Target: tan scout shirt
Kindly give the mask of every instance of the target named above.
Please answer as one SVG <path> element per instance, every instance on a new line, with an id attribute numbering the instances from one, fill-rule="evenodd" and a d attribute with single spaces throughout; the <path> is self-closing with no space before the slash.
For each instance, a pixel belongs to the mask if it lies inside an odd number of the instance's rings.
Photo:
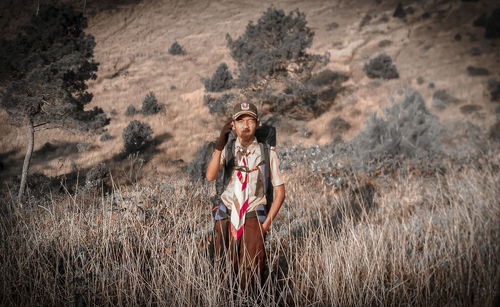
<path id="1" fill-rule="evenodd" d="M 249 173 L 249 183 L 247 188 L 249 189 L 249 200 L 247 210 L 249 212 L 256 209 L 259 204 L 266 204 L 266 196 L 264 192 L 264 176 L 261 165 L 257 170 Z M 271 182 L 274 187 L 284 184 L 283 178 L 279 168 L 279 161 L 274 147 L 271 147 L 270 154 L 270 174 Z M 260 147 L 255 137 L 253 142 L 245 149 L 250 152 L 247 158 L 248 169 L 254 169 L 264 158 L 261 152 Z M 240 179 L 237 178 L 237 171 L 233 170 L 231 175 L 228 179 L 228 182 L 225 190 L 221 196 L 222 201 L 226 207 L 230 209 L 233 202 L 235 185 L 236 181 Z M 238 138 L 235 140 L 235 166 L 239 166 L 242 157 L 240 152 L 239 154 L 237 148 L 243 148 Z M 221 167 L 224 167 L 225 155 L 225 147 L 221 154 L 220 163 Z"/>

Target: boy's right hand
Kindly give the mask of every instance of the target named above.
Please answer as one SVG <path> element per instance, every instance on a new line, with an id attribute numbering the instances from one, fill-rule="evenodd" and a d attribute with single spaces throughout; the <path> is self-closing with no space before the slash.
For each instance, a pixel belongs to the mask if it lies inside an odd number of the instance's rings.
<path id="1" fill-rule="evenodd" d="M 219 138 L 215 148 L 217 150 L 222 151 L 228 140 L 229 134 L 231 131 L 232 130 L 231 121 L 228 121 L 223 127 L 221 130 Z"/>

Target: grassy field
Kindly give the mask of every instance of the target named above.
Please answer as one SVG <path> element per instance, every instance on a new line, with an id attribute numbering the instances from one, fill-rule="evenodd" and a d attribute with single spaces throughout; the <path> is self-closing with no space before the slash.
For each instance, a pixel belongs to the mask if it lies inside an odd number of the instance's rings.
<path id="1" fill-rule="evenodd" d="M 81 192 L 54 199 L 50 205 L 15 209 L 1 216 L 0 255 L 2 274 L 0 304 L 5 305 L 167 305 L 344 305 L 355 306 L 378 305 L 459 305 L 493 306 L 498 303 L 499 281 L 500 193 L 497 155 L 485 160 L 481 166 L 460 168 L 448 163 L 445 173 L 424 177 L 414 173 L 389 180 L 350 176 L 348 190 L 335 191 L 325 185 L 319 177 L 303 168 L 286 173 L 287 198 L 267 237 L 266 250 L 269 270 L 258 292 L 252 294 L 236 287 L 232 276 L 220 264 L 214 265 L 209 255 L 208 241 L 212 227 L 209 199 L 215 187 L 206 184 L 194 185 L 182 175 L 160 177 L 156 180 L 142 180 L 130 185 L 113 184 L 109 193 Z"/>
<path id="2" fill-rule="evenodd" d="M 218 137 L 224 116 L 210 113 L 205 97 L 216 98 L 224 94 L 207 92 L 203 83 L 223 61 L 237 78 L 238 64 L 228 48 L 226 34 L 235 39 L 268 8 L 269 2 L 144 0 L 140 1 L 105 1 L 88 5 L 89 32 L 96 39 L 95 58 L 100 64 L 97 79 L 87 83 L 94 97 L 89 107 L 99 106 L 112 118 L 106 129 L 112 139 L 100 141 L 101 132 L 82 134 L 60 129 L 37 130 L 26 203 L 17 207 L 15 197 L 27 141 L 26 127 L 14 128 L 7 113 L 0 109 L 0 268 L 0 305 L 131 305 L 232 306 L 247 305 L 350 306 L 385 305 L 428 306 L 500 306 L 500 152 L 497 133 L 500 110 L 488 85 L 500 72 L 498 40 L 485 40 L 484 29 L 473 24 L 483 14 L 489 15 L 498 4 L 494 1 L 420 1 L 407 3 L 408 15 L 404 20 L 392 16 L 399 1 L 297 1 L 282 0 L 272 4 L 286 12 L 298 9 L 305 14 L 315 38 L 307 53 L 329 56 L 329 62 L 315 68 L 310 77 L 265 81 L 262 88 L 230 89 L 227 93 L 251 94 L 255 90 L 265 93 L 257 99 L 262 112 L 277 129 L 277 148 L 289 151 L 282 157 L 287 197 L 266 238 L 267 272 L 256 292 L 240 288 L 225 263 L 214 263 L 209 250 L 213 224 L 210 199 L 215 193 L 214 184 L 190 181 L 186 173 L 193 167 L 203 173 L 197 150 Z M 148 154 L 119 158 L 124 148 L 123 130 L 132 119 L 147 123 L 154 132 Z M 35 11 L 34 1 L 19 0 L 0 5 L 0 29 L 11 34 Z M 329 106 L 311 118 L 288 114 L 287 108 L 271 112 L 272 101 L 287 98 L 300 104 L 320 95 L 319 106 Z M 400 75 L 398 79 L 369 79 L 363 65 L 383 52 L 390 55 Z M 154 92 L 162 109 L 156 115 L 124 115 L 128 105 L 139 109 L 148 92 Z M 310 87 L 310 78 L 327 71 L 347 78 L 341 87 Z M 100 162 L 112 174 L 101 188 L 85 186 L 90 172 Z M 399 96 L 407 97 L 386 116 L 372 117 L 373 112 L 380 114 Z M 168 53 L 169 46 L 178 41 L 186 52 L 183 56 Z M 492 73 L 471 75 L 468 68 L 487 69 Z M 421 160 L 411 167 L 405 156 Z M 343 153 L 351 162 L 336 160 Z M 442 127 L 447 138 L 437 138 Z M 389 161 L 391 169 L 379 169 Z M 367 165 L 379 158 L 378 165 Z"/>

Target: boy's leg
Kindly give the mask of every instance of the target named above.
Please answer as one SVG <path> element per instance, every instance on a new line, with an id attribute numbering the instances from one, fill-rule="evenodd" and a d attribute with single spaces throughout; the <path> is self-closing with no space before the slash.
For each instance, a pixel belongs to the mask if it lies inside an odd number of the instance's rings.
<path id="1" fill-rule="evenodd" d="M 265 260 L 264 236 L 262 230 L 262 226 L 258 218 L 248 218 L 245 222 L 244 229 L 241 240 L 240 253 L 239 258 L 241 274 L 241 288 L 244 288 L 248 286 L 254 288 L 257 282 L 260 283 L 262 274 L 264 270 Z"/>
<path id="2" fill-rule="evenodd" d="M 214 240 L 215 246 L 214 255 L 214 259 L 219 260 L 225 257 L 225 254 L 228 248 L 229 243 L 228 230 L 228 222 L 229 221 L 226 219 L 215 221 L 214 232 Z"/>

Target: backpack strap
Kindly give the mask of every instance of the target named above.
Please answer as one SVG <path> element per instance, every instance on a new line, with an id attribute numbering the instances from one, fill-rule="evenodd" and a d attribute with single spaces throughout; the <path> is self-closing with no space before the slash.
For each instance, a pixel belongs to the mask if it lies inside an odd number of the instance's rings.
<path id="1" fill-rule="evenodd" d="M 212 199 L 212 214 L 215 220 L 224 219 L 228 217 L 227 210 L 222 202 L 221 197 L 227 185 L 228 180 L 234 166 L 234 146 L 236 138 L 236 133 L 233 131 L 231 131 L 226 144 L 225 149 L 225 157 L 224 164 L 221 170 L 222 174 L 218 175 L 216 181 L 216 195 Z"/>
<path id="2" fill-rule="evenodd" d="M 273 201 L 273 188 L 271 180 L 270 171 L 271 173 L 270 160 L 270 145 L 265 143 L 259 143 L 261 151 L 261 153 L 264 159 L 264 164 L 262 168 L 263 169 L 264 181 L 264 191 L 266 195 L 267 205 L 265 206 L 266 216 Z"/>

